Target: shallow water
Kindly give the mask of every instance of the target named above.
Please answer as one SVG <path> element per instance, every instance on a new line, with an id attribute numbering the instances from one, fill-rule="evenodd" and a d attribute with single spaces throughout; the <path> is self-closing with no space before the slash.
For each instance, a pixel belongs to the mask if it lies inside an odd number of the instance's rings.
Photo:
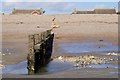
<path id="1" fill-rule="evenodd" d="M 65 62 L 64 63 L 60 61 L 53 61 L 55 60 L 52 61 L 44 67 L 40 68 L 39 72 L 35 74 L 47 74 L 55 72 L 65 71 L 71 69 L 69 68 L 73 67 L 73 63 Z M 27 65 L 27 61 L 24 61 L 17 64 L 7 65 L 6 65 L 4 69 L 2 70 L 2 74 L 28 74 Z"/>
<path id="2" fill-rule="evenodd" d="M 27 61 L 22 61 L 24 62 L 21 62 L 17 64 L 5 65 L 5 67 L 2 71 L 2 74 L 28 74 L 27 65 Z"/>
<path id="3" fill-rule="evenodd" d="M 118 50 L 118 46 L 113 46 L 112 43 L 108 42 L 94 42 L 92 43 L 87 42 L 83 43 L 68 43 L 58 44 L 63 50 L 64 52 L 71 53 L 75 53 L 90 52 L 95 52 L 110 51 L 116 51 Z M 50 62 L 50 63 L 43 67 L 39 69 L 39 72 L 35 74 L 48 74 L 66 71 L 80 69 L 83 67 L 73 67 L 74 63 L 66 62 L 58 61 L 54 60 Z M 4 66 L 6 67 L 2 70 L 2 74 L 28 74 L 27 65 L 27 61 L 24 61 L 17 64 L 7 65 Z M 99 65 L 90 65 L 85 68 L 108 68 L 106 67 L 111 68 L 118 68 L 118 65 L 106 64 L 103 64 Z M 4 49 L 5 54 L 6 53 L 10 51 L 11 50 Z M 13 49 L 11 53 L 14 52 L 15 52 Z"/>
<path id="4" fill-rule="evenodd" d="M 54 60 L 52 61 L 47 65 L 46 66 L 39 69 L 38 73 L 35 74 L 49 74 L 54 73 L 67 71 L 79 69 L 83 68 L 83 67 L 73 67 L 74 63 L 67 62 L 63 62 L 59 60 L 55 61 Z M 27 61 L 24 61 L 17 64 L 7 65 L 6 65 L 4 69 L 2 70 L 2 74 L 28 74 L 27 65 Z M 108 68 L 106 67 L 111 68 L 118 68 L 118 67 L 117 63 L 116 65 L 108 64 L 103 64 L 99 65 L 100 64 L 96 65 L 91 65 L 84 67 L 84 68 Z"/>
<path id="5" fill-rule="evenodd" d="M 120 72 L 110 72 L 110 74 L 119 74 L 120 76 Z"/>
<path id="6" fill-rule="evenodd" d="M 118 68 L 118 64 L 113 64 L 115 65 L 111 64 L 100 64 L 96 65 L 91 65 L 87 67 L 96 68 Z"/>
<path id="7" fill-rule="evenodd" d="M 118 46 L 111 45 L 113 44 L 110 42 L 85 42 L 83 43 L 62 43 L 58 44 L 60 47 L 61 48 L 65 51 L 63 52 L 72 53 L 77 53 L 90 52 L 98 52 L 111 51 L 116 51 L 117 53 L 118 49 Z"/>
<path id="8" fill-rule="evenodd" d="M 73 63 L 68 62 L 64 62 L 57 60 L 59 61 L 53 61 L 55 60 L 52 61 L 46 66 L 40 69 L 38 73 L 36 74 L 47 74 L 51 73 L 49 74 L 53 73 L 66 71 L 71 70 L 69 69 L 73 68 Z M 43 70 L 44 70 L 44 71 L 43 72 Z"/>

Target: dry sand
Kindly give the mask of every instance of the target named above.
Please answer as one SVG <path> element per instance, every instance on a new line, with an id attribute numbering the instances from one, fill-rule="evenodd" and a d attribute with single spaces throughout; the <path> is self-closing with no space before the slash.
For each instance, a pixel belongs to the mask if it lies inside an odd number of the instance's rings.
<path id="1" fill-rule="evenodd" d="M 60 25 L 60 28 L 57 28 L 52 31 L 56 34 L 55 35 L 54 43 L 64 43 L 71 42 L 69 43 L 76 42 L 96 42 L 100 40 L 103 40 L 107 42 L 112 42 L 113 45 L 118 45 L 118 15 L 114 14 L 95 14 L 89 15 L 91 14 L 84 15 L 85 14 L 81 15 L 1 15 L 2 17 L 2 22 L 0 22 L 1 25 L 2 23 L 2 40 L 3 40 L 2 44 L 2 48 L 6 50 L 7 48 L 9 52 L 12 51 L 11 54 L 7 54 L 3 56 L 3 64 L 13 64 L 18 63 L 26 59 L 28 51 L 28 35 L 34 33 L 41 33 L 39 32 L 52 28 L 50 27 L 51 25 L 52 20 L 55 16 L 56 19 L 55 21 L 56 23 L 56 24 Z M 77 74 L 85 72 L 84 70 L 76 71 L 72 71 L 72 73 L 67 72 L 58 74 L 47 75 L 43 76 L 44 75 L 38 76 L 28 76 L 31 77 L 118 77 L 115 75 L 112 76 L 107 74 L 108 69 L 104 69 L 102 73 L 106 72 L 105 73 L 105 75 L 94 75 L 94 72 L 92 76 L 88 76 L 86 75 L 90 73 L 85 73 L 85 75 L 81 74 Z M 24 77 L 26 76 L 16 75 L 4 75 L 4 77 L 11 77 L 15 76 L 20 77 Z M 60 47 L 55 44 L 54 45 L 54 51 L 58 48 Z M 52 53 L 54 54 L 52 55 L 57 55 L 57 52 Z M 117 71 L 113 69 L 112 69 L 109 70 L 113 71 Z M 39 24 L 40 28 L 36 28 Z M 97 70 L 93 70 L 93 72 L 95 71 Z M 23 24 L 20 23 L 23 22 Z M 66 76 L 63 75 L 66 74 Z M 74 76 L 71 75 L 75 74 L 74 75 Z M 62 55 L 64 55 L 63 53 Z M 100 70 L 101 72 L 101 69 Z"/>

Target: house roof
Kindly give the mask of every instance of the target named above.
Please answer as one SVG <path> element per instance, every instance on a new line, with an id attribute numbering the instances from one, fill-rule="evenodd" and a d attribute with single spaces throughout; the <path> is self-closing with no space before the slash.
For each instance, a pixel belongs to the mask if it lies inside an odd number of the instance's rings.
<path id="1" fill-rule="evenodd" d="M 95 9 L 95 11 L 94 9 L 95 13 L 116 13 L 116 10 L 114 9 Z"/>
<path id="2" fill-rule="evenodd" d="M 71 14 L 90 14 L 88 13 L 92 14 L 96 14 L 96 13 L 100 14 L 104 14 L 105 12 L 105 14 L 109 13 L 112 14 L 116 13 L 116 10 L 114 9 L 96 9 L 92 11 L 76 11 L 76 10 Z"/>
<path id="3" fill-rule="evenodd" d="M 93 11 L 115 11 L 115 9 L 96 9 Z"/>
<path id="4" fill-rule="evenodd" d="M 24 10 L 16 9 L 11 13 L 16 14 L 20 14 L 18 13 L 23 14 L 29 14 L 33 12 L 34 11 L 36 11 L 40 13 L 40 14 L 43 13 L 41 10 Z"/>
<path id="5" fill-rule="evenodd" d="M 94 9 L 97 10 L 116 10 L 114 9 Z"/>

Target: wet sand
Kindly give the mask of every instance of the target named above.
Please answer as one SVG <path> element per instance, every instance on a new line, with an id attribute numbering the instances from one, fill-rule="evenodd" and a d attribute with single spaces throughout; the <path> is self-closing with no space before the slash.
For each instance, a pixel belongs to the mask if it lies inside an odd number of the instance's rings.
<path id="1" fill-rule="evenodd" d="M 54 46 L 53 58 L 55 56 L 63 55 L 62 56 L 72 55 L 71 56 L 75 54 L 69 53 L 63 53 L 59 51 L 60 47 L 58 44 L 61 43 L 72 43 L 95 42 L 99 42 L 99 40 L 103 40 L 103 42 L 111 42 L 113 46 L 114 45 L 117 46 L 118 44 L 118 15 L 99 15 L 95 14 L 97 15 L 41 15 L 3 15 L 1 25 L 2 23 L 2 41 L 3 39 L 2 45 L 3 51 L 5 55 L 1 56 L 3 57 L 3 63 L 4 65 L 9 64 L 15 64 L 23 61 L 26 60 L 27 55 L 28 51 L 28 35 L 34 33 L 40 33 L 40 32 L 51 28 L 50 25 L 51 27 L 52 18 L 56 17 L 56 24 L 60 25 L 60 28 L 57 28 L 52 31 L 55 33 Z M 3 77 L 36 77 L 34 78 L 41 77 L 60 77 L 58 78 L 65 77 L 74 77 L 72 78 L 85 77 L 87 78 L 92 77 L 99 77 L 97 78 L 108 77 L 110 78 L 115 77 L 119 77 L 115 74 L 109 74 L 110 70 L 111 72 L 115 72 L 118 70 L 113 68 L 112 68 L 110 69 L 83 69 L 67 72 L 62 72 L 49 75 L 36 75 L 30 76 L 24 75 L 20 75 L 4 74 Z M 77 54 L 75 55 L 83 55 L 89 54 L 99 56 L 104 56 L 106 55 L 101 55 L 101 53 L 86 53 L 81 54 Z M 37 25 L 41 26 L 39 27 L 41 28 L 37 28 Z M 19 23 L 22 22 L 23 22 L 23 24 Z M 90 72 L 85 72 L 88 71 Z M 91 75 L 86 75 L 89 74 Z"/>
<path id="2" fill-rule="evenodd" d="M 88 68 L 86 69 L 82 69 L 71 71 L 62 72 L 53 74 L 45 75 L 20 75 L 10 74 L 6 75 L 8 74 L 4 75 L 3 76 L 3 77 L 10 78 L 15 78 L 13 77 L 18 78 L 118 78 L 118 75 L 116 74 L 109 74 L 109 72 L 117 72 L 117 70 L 115 69 L 109 69 L 111 68 L 107 69 L 92 69 Z"/>

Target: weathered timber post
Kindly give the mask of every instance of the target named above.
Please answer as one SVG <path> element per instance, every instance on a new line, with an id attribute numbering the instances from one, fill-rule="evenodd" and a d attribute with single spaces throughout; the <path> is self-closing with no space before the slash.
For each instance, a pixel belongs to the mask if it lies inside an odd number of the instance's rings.
<path id="1" fill-rule="evenodd" d="M 27 66 L 28 70 L 28 74 L 33 74 L 37 72 L 39 68 L 40 67 L 47 64 L 50 60 L 52 52 L 53 42 L 54 37 L 54 33 L 51 32 L 51 30 L 48 30 L 39 34 L 29 35 L 29 51 L 27 52 L 29 52 L 27 57 L 28 61 L 28 68 Z"/>
<path id="2" fill-rule="evenodd" d="M 34 35 L 29 35 L 29 46 L 28 44 L 29 50 L 28 51 L 29 53 L 27 58 L 28 62 L 29 67 L 28 65 L 27 69 L 28 67 L 28 74 L 33 74 L 34 72 L 34 47 L 35 43 L 34 39 Z"/>

